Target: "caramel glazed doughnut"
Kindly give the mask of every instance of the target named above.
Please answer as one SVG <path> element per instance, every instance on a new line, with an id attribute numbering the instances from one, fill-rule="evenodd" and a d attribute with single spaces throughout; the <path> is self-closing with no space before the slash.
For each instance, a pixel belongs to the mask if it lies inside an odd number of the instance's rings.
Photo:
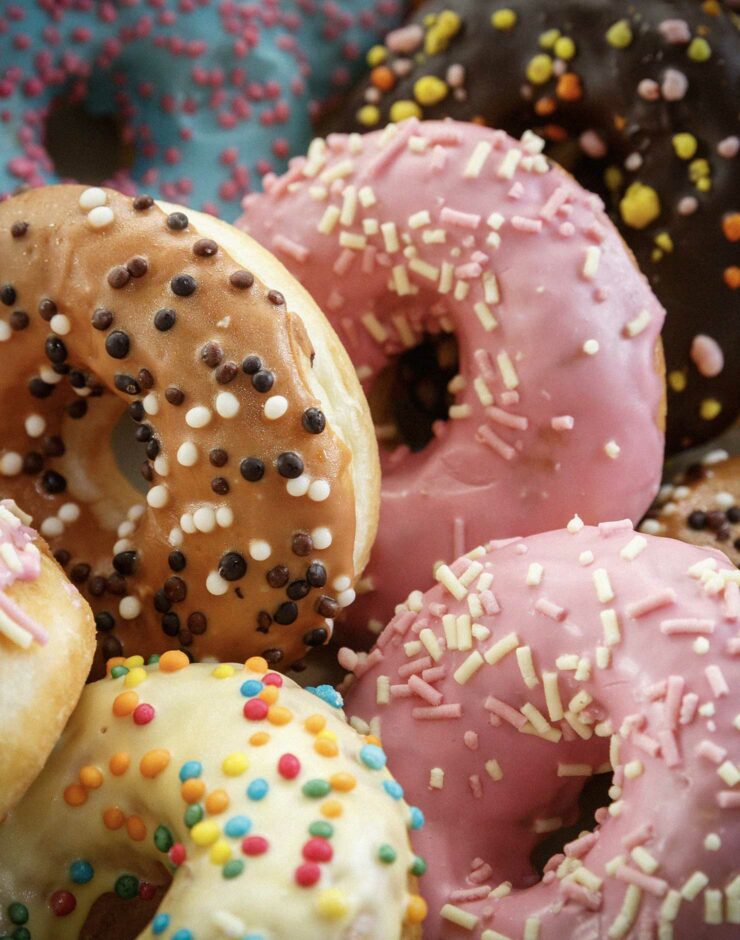
<path id="1" fill-rule="evenodd" d="M 740 415 L 740 336 L 738 325 L 740 210 L 737 158 L 739 148 L 737 102 L 740 86 L 738 15 L 716 0 L 655 0 L 639 3 L 627 0 L 432 0 L 421 5 L 410 20 L 369 53 L 370 75 L 320 131 L 368 131 L 412 115 L 433 119 L 448 117 L 490 124 L 518 137 L 529 128 L 548 140 L 548 153 L 573 172 L 584 186 L 603 195 L 617 224 L 668 313 L 663 335 L 669 382 L 667 446 L 670 452 L 714 437 Z"/>
<path id="2" fill-rule="evenodd" d="M 424 936 L 432 940 L 727 940 L 740 936 L 740 576 L 719 551 L 635 533 L 627 520 L 586 528 L 576 515 L 565 530 L 491 543 L 452 563 L 442 582 L 424 595 L 417 591 L 388 626 L 370 656 L 343 652 L 341 659 L 360 679 L 347 693 L 346 708 L 356 728 L 377 734 L 408 799 L 419 804 L 429 822 L 413 841 L 430 865 L 421 887 L 430 908 Z M 582 829 L 577 802 L 585 784 L 595 774 L 612 774 L 607 804 L 595 812 L 596 827 Z M 554 833 L 566 837 L 538 875 L 530 859 L 533 849 Z"/>
<path id="3" fill-rule="evenodd" d="M 89 607 L 77 590 L 66 578 L 43 541 L 30 526 L 31 519 L 10 500 L 0 500 L 0 819 L 22 794 L 39 772 L 57 740 L 81 693 L 95 650 L 93 617 Z"/>
<path id="4" fill-rule="evenodd" d="M 258 652 L 282 668 L 329 638 L 335 613 L 354 598 L 353 584 L 366 559 L 375 530 L 378 498 L 377 452 L 367 406 L 345 352 L 314 302 L 269 254 L 227 224 L 140 196 L 133 200 L 103 189 L 61 185 L 27 192 L 0 205 L 0 347 L 3 411 L 0 491 L 34 512 L 57 558 L 92 603 L 101 640 L 98 670 L 106 657 L 137 649 L 147 654 L 180 645 L 197 658 L 208 655 L 221 659 Z M 107 440 L 126 409 L 136 425 L 135 438 L 142 450 L 146 500 L 118 472 Z"/>
<path id="5" fill-rule="evenodd" d="M 33 788 L 0 828 L 0 931 L 8 934 L 19 924 L 26 940 L 110 939 L 117 936 L 182 940 L 417 940 L 426 905 L 414 890 L 425 863 L 411 852 L 407 830 L 423 824 L 422 814 L 402 801 L 403 791 L 388 772 L 383 750 L 350 729 L 341 710 L 341 697 L 328 686 L 315 690 L 325 701 L 270 670 L 264 658 L 252 657 L 245 666 L 189 664 L 184 652 L 172 650 L 146 668 L 140 655 L 118 662 L 107 678 L 87 686 L 57 749 Z M 172 881 L 156 914 L 157 885 Z M 134 923 L 148 900 L 150 923 Z"/>

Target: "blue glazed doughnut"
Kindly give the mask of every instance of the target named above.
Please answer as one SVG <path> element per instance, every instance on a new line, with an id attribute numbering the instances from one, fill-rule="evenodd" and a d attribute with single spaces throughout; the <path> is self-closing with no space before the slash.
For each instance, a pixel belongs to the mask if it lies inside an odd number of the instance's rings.
<path id="1" fill-rule="evenodd" d="M 120 123 L 121 140 L 131 156 L 131 166 L 105 181 L 129 194 L 144 188 L 158 195 L 230 218 L 237 214 L 241 195 L 258 185 L 264 172 L 283 169 L 288 155 L 303 151 L 311 138 L 311 117 L 321 103 L 351 81 L 369 45 L 401 16 L 401 0 L 259 0 L 253 3 L 213 0 L 20 0 L 0 4 L 0 197 L 21 187 L 60 182 L 46 145 L 46 118 L 58 102 L 82 104 L 89 115 L 115 117 Z"/>

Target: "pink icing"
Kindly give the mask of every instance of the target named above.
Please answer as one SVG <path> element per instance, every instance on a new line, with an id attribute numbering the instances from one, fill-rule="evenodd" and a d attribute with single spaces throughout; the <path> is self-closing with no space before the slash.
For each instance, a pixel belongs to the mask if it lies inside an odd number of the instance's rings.
<path id="1" fill-rule="evenodd" d="M 503 133 L 471 124 L 409 121 L 365 137 L 334 135 L 291 163 L 289 184 L 268 178 L 265 193 L 246 197 L 240 225 L 278 254 L 329 315 L 368 389 L 390 359 L 421 340 L 422 333 L 456 332 L 460 350 L 460 380 L 449 422 L 438 422 L 435 439 L 421 452 L 385 450 L 380 532 L 365 583 L 368 589 L 348 613 L 354 626 L 385 619 L 414 585 L 427 585 L 432 563 L 488 538 L 523 534 L 563 525 L 577 507 L 587 522 L 609 517 L 640 518 L 658 487 L 664 438 L 656 423 L 663 387 L 653 359 L 664 312 L 596 199 L 541 155 L 539 138 L 528 134 L 518 143 Z"/>
<path id="2" fill-rule="evenodd" d="M 22 646 L 29 642 L 28 635 L 42 645 L 48 641 L 48 632 L 23 611 L 4 591 L 19 581 L 29 582 L 37 580 L 41 571 L 40 553 L 34 543 L 37 536 L 36 532 L 23 522 L 23 518 L 12 500 L 0 500 L 0 633 Z"/>
<path id="3" fill-rule="evenodd" d="M 454 596 L 441 584 L 428 591 L 411 612 L 403 608 L 382 634 L 372 655 L 375 661 L 345 695 L 348 714 L 371 724 L 408 799 L 426 814 L 427 825 L 415 835 L 414 847 L 430 864 L 420 886 L 431 908 L 424 935 L 432 940 L 536 937 L 540 940 L 616 940 L 629 937 L 722 940 L 738 937 L 740 920 L 740 764 L 737 740 L 740 708 L 740 613 L 725 602 L 737 586 L 738 572 L 721 553 L 615 526 L 551 532 L 473 553 L 474 576 Z M 527 860 L 542 831 L 573 823 L 586 774 L 607 770 L 613 761 L 611 807 L 597 810 L 597 829 L 573 840 L 548 863 L 540 881 Z M 403 676 L 409 662 L 429 651 L 436 673 L 423 686 Z M 478 616 L 478 595 L 492 574 L 500 611 Z M 557 624 L 537 611 L 543 598 L 568 612 Z M 484 656 L 511 633 L 516 636 L 507 653 L 493 664 Z M 450 902 L 470 917 L 465 930 L 440 912 Z M 466 681 L 458 670 L 477 655 L 485 657 Z M 665 631 L 663 625 L 681 623 L 701 625 L 699 632 Z M 506 881 L 514 888 L 505 898 L 489 893 Z M 400 691 L 382 705 L 386 683 Z M 531 733 L 537 724 L 555 743 Z M 488 892 L 471 891 L 483 882 Z"/>

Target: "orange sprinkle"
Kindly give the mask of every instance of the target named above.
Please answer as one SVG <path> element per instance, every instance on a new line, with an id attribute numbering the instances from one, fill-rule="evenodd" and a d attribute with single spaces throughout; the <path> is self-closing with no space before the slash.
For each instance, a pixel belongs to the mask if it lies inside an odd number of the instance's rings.
<path id="1" fill-rule="evenodd" d="M 371 734 L 365 735 L 365 741 L 369 744 L 378 746 L 382 746 L 380 738 Z"/>
<path id="2" fill-rule="evenodd" d="M 626 124 L 626 120 L 624 116 L 620 115 L 615 115 L 614 120 L 614 125 L 616 129 L 620 131 L 623 130 Z"/>
<path id="3" fill-rule="evenodd" d="M 553 113 L 557 107 L 557 103 L 553 97 L 549 96 L 544 96 L 536 101 L 534 108 L 535 112 L 538 116 L 548 116 Z"/>
<path id="4" fill-rule="evenodd" d="M 88 796 L 84 787 L 78 784 L 73 784 L 65 788 L 63 795 L 65 802 L 72 807 L 78 807 L 83 805 L 87 800 Z"/>
<path id="5" fill-rule="evenodd" d="M 134 841 L 142 841 L 146 838 L 147 830 L 145 823 L 139 816 L 133 815 L 126 820 L 126 827 L 129 837 Z"/>
<path id="6" fill-rule="evenodd" d="M 380 65 L 372 69 L 370 76 L 371 83 L 380 90 L 386 92 L 390 91 L 396 85 L 396 76 L 390 67 Z"/>
<path id="7" fill-rule="evenodd" d="M 335 799 L 328 799 L 321 806 L 321 814 L 328 818 L 335 818 L 340 817 L 343 813 L 343 808 L 340 802 Z"/>
<path id="8" fill-rule="evenodd" d="M 268 709 L 267 719 L 271 724 L 279 726 L 288 724 L 293 719 L 293 713 L 286 707 L 278 705 L 273 705 Z"/>
<path id="9" fill-rule="evenodd" d="M 106 663 L 106 672 L 109 676 L 111 669 L 118 665 L 123 665 L 125 658 L 122 656 L 109 658 Z"/>
<path id="10" fill-rule="evenodd" d="M 582 96 L 582 91 L 580 77 L 574 73 L 564 73 L 559 79 L 556 88 L 556 94 L 561 100 L 568 101 L 574 101 L 579 100 Z"/>
<path id="11" fill-rule="evenodd" d="M 214 815 L 224 812 L 228 807 L 230 803 L 229 797 L 226 791 L 222 789 L 218 789 L 211 792 L 207 797 L 205 801 L 205 806 L 208 813 Z"/>
<path id="12" fill-rule="evenodd" d="M 280 690 L 275 686 L 267 686 L 259 693 L 257 697 L 271 705 L 275 703 L 279 698 Z"/>
<path id="13" fill-rule="evenodd" d="M 338 755 L 339 750 L 337 745 L 333 740 L 325 738 L 317 738 L 314 743 L 314 749 L 319 754 L 326 757 L 334 757 Z"/>
<path id="14" fill-rule="evenodd" d="M 549 124 L 542 129 L 541 135 L 552 142 L 561 142 L 568 139 L 568 132 L 561 125 Z"/>
<path id="15" fill-rule="evenodd" d="M 723 217 L 722 224 L 723 233 L 729 241 L 734 242 L 740 240 L 740 212 L 735 212 L 727 214 Z"/>
<path id="16" fill-rule="evenodd" d="M 142 757 L 140 761 L 139 767 L 141 775 L 146 778 L 152 779 L 159 775 L 169 764 L 170 760 L 170 753 L 167 749 L 161 748 L 156 748 L 145 753 Z"/>
<path id="17" fill-rule="evenodd" d="M 99 768 L 91 765 L 87 765 L 82 768 L 79 773 L 80 782 L 86 789 L 96 789 L 103 785 L 104 779 L 103 775 Z"/>
<path id="18" fill-rule="evenodd" d="M 137 693 L 133 691 L 126 691 L 118 695 L 114 700 L 112 710 L 115 717 L 122 717 L 130 715 L 135 709 L 139 702 L 139 697 Z"/>
<path id="19" fill-rule="evenodd" d="M 109 765 L 109 769 L 112 774 L 116 776 L 120 776 L 126 773 L 130 765 L 131 760 L 130 755 L 126 752 L 117 752 L 110 758 Z"/>
<path id="20" fill-rule="evenodd" d="M 192 778 L 183 782 L 181 788 L 181 797 L 186 803 L 191 804 L 198 802 L 202 797 L 205 791 L 205 785 L 201 779 Z"/>
<path id="21" fill-rule="evenodd" d="M 355 788 L 357 783 L 356 779 L 352 774 L 345 772 L 339 772 L 330 776 L 329 781 L 333 789 L 340 792 L 349 792 Z"/>
<path id="22" fill-rule="evenodd" d="M 114 806 L 106 809 L 103 813 L 103 822 L 107 829 L 114 830 L 118 830 L 125 824 L 125 816 L 119 807 Z"/>
<path id="23" fill-rule="evenodd" d="M 268 743 L 270 739 L 269 733 L 261 731 L 263 732 L 257 732 L 251 735 L 249 739 L 249 743 L 254 746 L 262 746 Z"/>
<path id="24" fill-rule="evenodd" d="M 245 664 L 245 669 L 248 670 L 259 673 L 264 673 L 268 671 L 268 663 L 263 657 L 255 656 L 248 659 Z"/>
<path id="25" fill-rule="evenodd" d="M 159 659 L 158 666 L 160 671 L 166 673 L 175 672 L 187 667 L 190 662 L 186 654 L 178 650 L 169 650 L 162 654 Z"/>
<path id="26" fill-rule="evenodd" d="M 308 717 L 305 721 L 304 726 L 307 731 L 312 734 L 317 734 L 325 728 L 326 724 L 326 719 L 323 715 L 315 714 Z"/>
<path id="27" fill-rule="evenodd" d="M 427 905 L 423 898 L 418 895 L 411 895 L 406 910 L 405 919 L 407 923 L 416 924 L 423 922 L 427 915 L 428 910 Z"/>
<path id="28" fill-rule="evenodd" d="M 724 270 L 723 277 L 725 284 L 731 289 L 736 289 L 740 288 L 740 267 L 736 266 L 730 266 Z"/>

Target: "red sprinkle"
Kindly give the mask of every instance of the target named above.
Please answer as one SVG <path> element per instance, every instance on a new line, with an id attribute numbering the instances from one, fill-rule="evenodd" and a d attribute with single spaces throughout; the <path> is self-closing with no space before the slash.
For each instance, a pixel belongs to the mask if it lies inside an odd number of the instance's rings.
<path id="1" fill-rule="evenodd" d="M 242 850 L 245 855 L 254 856 L 264 854 L 269 849 L 269 843 L 264 837 L 258 836 L 246 836 L 242 842 Z"/>
<path id="2" fill-rule="evenodd" d="M 292 754 L 286 753 L 279 758 L 278 765 L 278 771 L 281 776 L 286 779 L 291 780 L 296 778 L 300 772 L 301 767 L 299 759 Z"/>
<path id="3" fill-rule="evenodd" d="M 306 860 L 316 862 L 326 862 L 330 861 L 333 855 L 333 850 L 330 843 L 326 839 L 319 837 L 308 840 L 303 847 L 302 854 Z"/>
<path id="4" fill-rule="evenodd" d="M 267 673 L 262 680 L 265 685 L 270 685 L 278 687 L 282 687 L 283 683 L 283 677 L 278 674 L 272 673 Z"/>
<path id="5" fill-rule="evenodd" d="M 266 718 L 269 708 L 268 703 L 258 698 L 254 698 L 249 700 L 244 704 L 243 711 L 245 718 L 251 721 L 260 721 Z"/>
<path id="6" fill-rule="evenodd" d="M 53 913 L 59 917 L 67 916 L 75 910 L 76 906 L 76 897 L 71 893 L 64 890 L 58 890 L 52 894 L 49 901 L 49 905 Z"/>
<path id="7" fill-rule="evenodd" d="M 295 880 L 300 887 L 310 887 L 317 883 L 321 875 L 321 871 L 318 865 L 314 863 L 306 863 L 297 867 L 294 874 Z"/>
<path id="8" fill-rule="evenodd" d="M 157 890 L 155 885 L 147 882 L 141 882 L 139 888 L 139 897 L 143 900 L 151 900 L 155 895 Z"/>
<path id="9" fill-rule="evenodd" d="M 149 704 L 140 704 L 135 709 L 133 713 L 133 721 L 138 725 L 145 725 L 151 722 L 155 716 L 155 710 L 153 706 Z"/>
<path id="10" fill-rule="evenodd" d="M 187 855 L 185 847 L 182 843 L 176 843 L 169 849 L 168 856 L 170 860 L 174 865 L 179 866 L 183 864 L 186 859 Z"/>

